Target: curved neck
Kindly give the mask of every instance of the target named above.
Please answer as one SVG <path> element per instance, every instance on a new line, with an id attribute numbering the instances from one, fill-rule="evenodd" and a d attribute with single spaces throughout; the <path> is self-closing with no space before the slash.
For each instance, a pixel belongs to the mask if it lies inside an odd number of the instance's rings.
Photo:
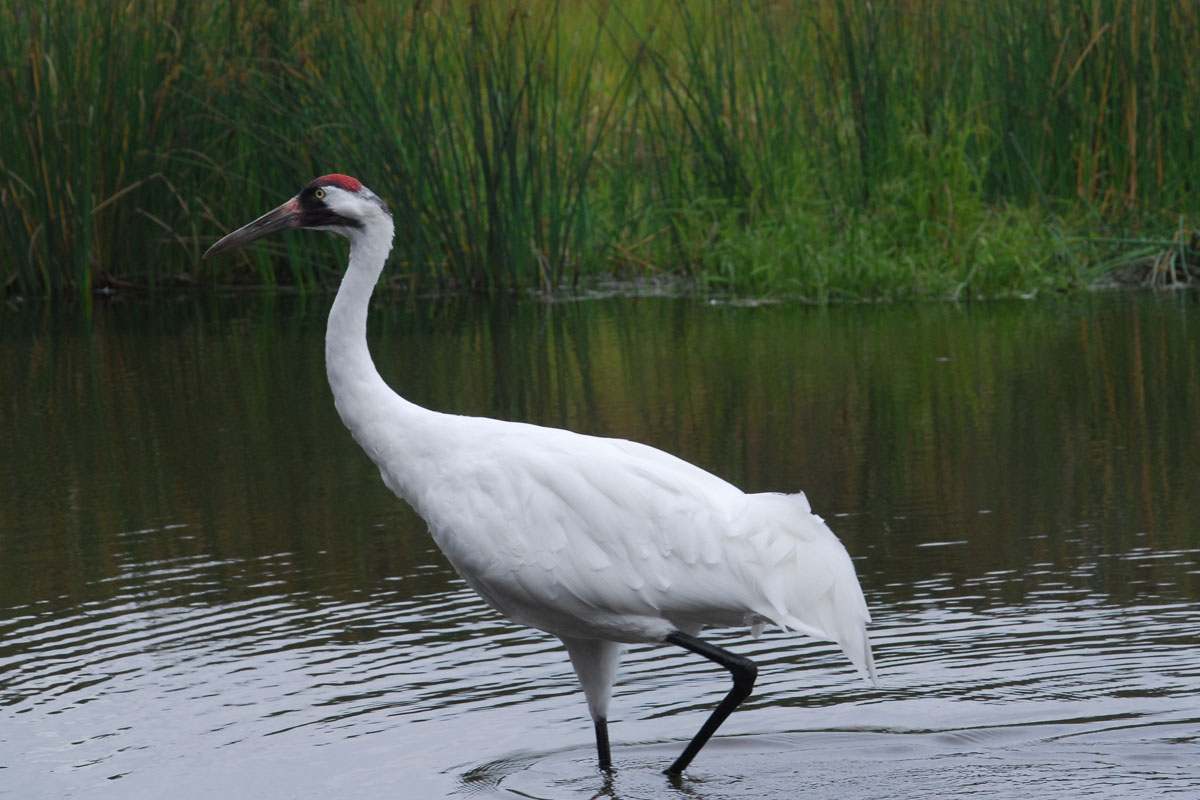
<path id="1" fill-rule="evenodd" d="M 391 219 L 386 215 L 370 221 L 363 229 L 351 231 L 349 264 L 329 314 L 326 335 L 326 359 L 327 375 L 339 415 L 358 440 L 364 428 L 384 414 L 392 413 L 397 404 L 410 405 L 392 391 L 378 374 L 368 349 L 366 335 L 366 323 L 370 299 L 391 247 L 394 229 Z"/>

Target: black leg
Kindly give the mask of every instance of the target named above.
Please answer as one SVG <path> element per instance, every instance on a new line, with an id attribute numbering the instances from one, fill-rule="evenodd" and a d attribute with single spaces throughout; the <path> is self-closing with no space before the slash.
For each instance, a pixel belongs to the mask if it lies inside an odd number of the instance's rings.
<path id="1" fill-rule="evenodd" d="M 608 770 L 611 766 L 611 759 L 607 727 L 607 721 L 605 717 L 596 717 L 594 720 L 599 766 L 602 770 Z"/>
<path id="2" fill-rule="evenodd" d="M 676 631 L 667 635 L 666 640 L 705 657 L 729 670 L 733 679 L 733 688 L 711 714 L 699 731 L 672 765 L 665 771 L 667 775 L 678 777 L 733 710 L 751 693 L 757 676 L 757 667 L 752 661 L 682 632 Z"/>

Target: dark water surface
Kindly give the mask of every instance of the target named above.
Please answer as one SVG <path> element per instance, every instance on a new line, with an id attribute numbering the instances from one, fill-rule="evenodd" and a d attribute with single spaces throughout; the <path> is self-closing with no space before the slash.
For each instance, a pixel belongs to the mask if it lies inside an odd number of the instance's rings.
<path id="1" fill-rule="evenodd" d="M 758 660 L 759 688 L 675 787 L 660 774 L 728 686 L 724 672 L 675 648 L 635 648 L 626 660 L 612 709 L 616 772 L 607 782 L 594 768 L 593 738 L 581 692 L 555 639 L 502 621 L 461 584 L 409 509 L 390 495 L 335 416 L 321 363 L 325 301 L 251 297 L 100 304 L 91 322 L 29 306 L 0 314 L 0 798 L 980 798 L 1200 796 L 1200 304 L 1196 295 L 1109 294 L 1070 300 L 822 309 L 786 304 L 749 307 L 657 298 L 548 303 L 383 302 L 374 310 L 370 337 L 382 374 L 421 404 L 643 440 L 693 461 L 750 490 L 804 490 L 850 549 L 876 620 L 873 637 L 883 687 L 870 689 L 830 645 L 775 632 L 713 631 L 713 639 Z"/>

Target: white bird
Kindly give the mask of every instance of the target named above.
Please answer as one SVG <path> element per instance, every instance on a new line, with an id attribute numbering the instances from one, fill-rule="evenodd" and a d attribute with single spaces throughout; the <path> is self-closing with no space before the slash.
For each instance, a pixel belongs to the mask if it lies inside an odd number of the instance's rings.
<path id="1" fill-rule="evenodd" d="M 754 685 L 758 668 L 751 661 L 696 637 L 704 626 L 750 626 L 756 636 L 767 622 L 837 644 L 864 677 L 877 681 L 867 633 L 869 613 L 848 552 L 801 495 L 750 494 L 681 459 L 640 443 L 515 422 L 441 413 L 418 406 L 393 392 L 376 371 L 365 340 L 369 301 L 391 248 L 395 228 L 387 205 L 357 180 L 337 174 L 316 178 L 291 200 L 216 242 L 204 257 L 225 253 L 276 231 L 303 228 L 326 229 L 350 239 L 349 263 L 329 315 L 326 338 L 327 375 L 340 418 L 379 469 L 385 485 L 423 516 L 435 541 L 464 580 L 493 608 L 516 622 L 553 634 L 562 640 L 587 698 L 601 769 L 611 768 L 607 715 L 618 662 L 626 644 L 670 642 L 712 660 L 732 673 L 733 687 L 666 772 L 677 777 Z"/>

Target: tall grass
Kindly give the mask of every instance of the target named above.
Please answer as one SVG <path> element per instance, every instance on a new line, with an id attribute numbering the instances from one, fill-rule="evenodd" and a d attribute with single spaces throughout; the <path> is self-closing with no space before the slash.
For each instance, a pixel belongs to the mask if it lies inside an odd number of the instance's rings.
<path id="1" fill-rule="evenodd" d="M 802 4 L 669 0 L 651 3 L 509 0 L 493 3 L 366 0 L 346 7 L 284 0 L 198 5 L 171 0 L 139 0 L 117 5 L 58 0 L 37 4 L 0 0 L 0 237 L 5 253 L 0 278 L 9 292 L 52 294 L 134 285 L 248 283 L 316 288 L 336 283 L 340 262 L 328 237 L 286 236 L 218 263 L 198 258 L 213 238 L 281 201 L 312 175 L 336 170 L 356 174 L 390 202 L 399 229 L 392 279 L 402 284 L 483 289 L 557 288 L 588 275 L 662 273 L 690 276 L 709 289 L 832 298 L 1025 292 L 1082 285 L 1116 260 L 1157 252 L 1148 243 L 1169 242 L 1173 275 L 1193 270 L 1194 189 L 1200 176 L 1200 6 L 1163 0 L 909 0 L 903 3 L 825 0 Z"/>
<path id="2" fill-rule="evenodd" d="M 184 44 L 177 30 L 188 22 L 180 17 L 174 30 L 162 19 L 153 21 L 118 4 L 52 3 L 48 5 L 5 3 L 0 8 L 0 51 L 4 66 L 4 98 L 0 105 L 0 230 L 5 252 L 4 283 L 29 291 L 56 292 L 70 288 L 87 294 L 97 281 L 124 272 L 129 261 L 157 258 L 180 265 L 195 256 L 196 231 L 185 215 L 174 212 L 188 186 L 171 164 L 187 142 L 177 134 L 190 107 L 180 93 Z M 186 15 L 187 5 L 174 10 Z"/>

